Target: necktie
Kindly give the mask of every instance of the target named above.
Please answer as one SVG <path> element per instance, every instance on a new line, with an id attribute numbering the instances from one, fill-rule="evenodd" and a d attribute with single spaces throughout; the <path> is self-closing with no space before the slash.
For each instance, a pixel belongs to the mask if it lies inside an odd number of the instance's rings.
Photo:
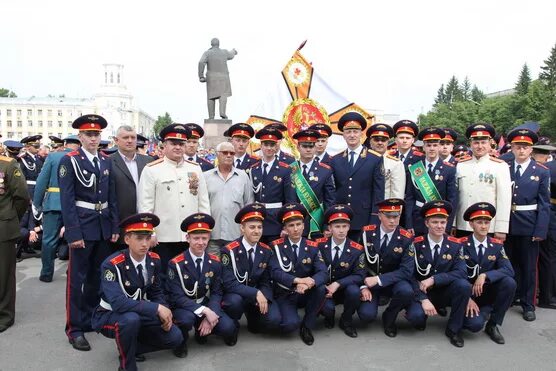
<path id="1" fill-rule="evenodd" d="M 320 160 L 320 159 L 317 155 L 314 160 L 317 162 L 321 161 Z"/>
<path id="2" fill-rule="evenodd" d="M 482 261 L 484 253 L 484 248 L 483 244 L 479 244 L 478 249 L 479 249 L 478 256 L 478 262 L 480 263 Z"/>
<path id="3" fill-rule="evenodd" d="M 241 165 L 241 161 L 240 159 L 236 159 L 236 168 L 239 168 Z"/>
<path id="4" fill-rule="evenodd" d="M 333 259 L 333 261 L 331 262 L 336 263 L 338 259 L 339 261 L 340 254 L 340 250 L 339 246 L 335 246 L 335 253 Z"/>
<path id="5" fill-rule="evenodd" d="M 94 167 L 96 171 L 97 174 L 100 174 L 99 163 L 99 161 L 97 157 L 94 157 L 93 160 Z"/>
<path id="6" fill-rule="evenodd" d="M 384 252 L 388 244 L 388 236 L 386 233 L 383 238 L 382 244 L 381 244 L 379 253 Z"/>
<path id="7" fill-rule="evenodd" d="M 305 165 L 302 165 L 303 170 L 303 174 L 306 178 L 308 174 L 307 171 L 307 165 L 303 164 Z"/>
<path id="8" fill-rule="evenodd" d="M 188 157 L 189 162 L 190 161 L 193 161 L 193 157 Z"/>
<path id="9" fill-rule="evenodd" d="M 138 278 L 139 278 L 140 287 L 142 288 L 145 286 L 145 282 L 143 274 L 143 268 L 142 264 L 139 264 L 136 269 L 137 269 Z"/>
<path id="10" fill-rule="evenodd" d="M 517 168 L 515 175 L 516 180 L 519 180 L 522 174 L 521 173 L 521 168 L 522 168 L 520 164 L 519 165 L 518 163 Z"/>
<path id="11" fill-rule="evenodd" d="M 433 259 L 435 263 L 436 263 L 440 254 L 440 245 L 436 244 L 434 247 L 434 251 L 435 251 Z"/>
<path id="12" fill-rule="evenodd" d="M 253 248 L 248 251 L 249 258 L 248 256 L 249 268 L 249 272 L 251 272 L 253 267 L 254 259 L 254 248 Z"/>
<path id="13" fill-rule="evenodd" d="M 354 157 L 355 153 L 354 151 L 350 151 L 350 156 L 349 163 L 350 169 L 353 169 L 354 165 L 355 161 L 354 163 Z"/>
<path id="14" fill-rule="evenodd" d="M 298 246 L 297 244 L 293 244 L 292 247 L 294 253 L 293 256 L 293 262 L 295 266 L 297 262 L 297 257 L 298 251 L 297 253 Z"/>
<path id="15" fill-rule="evenodd" d="M 400 160 L 403 164 L 405 157 L 402 153 L 400 156 Z"/>
<path id="16" fill-rule="evenodd" d="M 266 178 L 268 165 L 267 163 L 264 163 L 263 166 L 262 177 L 261 182 L 264 182 L 265 176 Z"/>
<path id="17" fill-rule="evenodd" d="M 428 172 L 429 176 L 433 177 L 431 176 L 433 176 L 433 172 L 432 165 L 430 162 L 428 165 Z"/>
<path id="18" fill-rule="evenodd" d="M 201 270 L 202 258 L 198 258 L 194 261 L 196 261 L 196 265 L 197 277 L 200 278 L 201 278 Z"/>

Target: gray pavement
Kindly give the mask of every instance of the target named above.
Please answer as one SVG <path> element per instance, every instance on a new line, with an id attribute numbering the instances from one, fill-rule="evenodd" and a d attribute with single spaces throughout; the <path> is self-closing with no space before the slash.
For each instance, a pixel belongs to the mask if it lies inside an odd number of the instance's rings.
<path id="1" fill-rule="evenodd" d="M 138 365 L 141 370 L 189 370 L 193 369 L 214 370 L 395 370 L 447 369 L 518 370 L 556 370 L 556 310 L 537 309 L 537 321 L 530 323 L 521 319 L 520 309 L 511 308 L 501 331 L 506 340 L 506 345 L 496 345 L 483 332 L 476 334 L 464 333 L 465 347 L 461 349 L 453 347 L 444 335 L 445 318 L 430 318 L 426 332 L 413 331 L 402 317 L 398 320 L 399 334 L 392 340 L 383 334 L 379 321 L 367 327 L 359 327 L 359 337 L 355 339 L 348 338 L 337 327 L 328 331 L 319 322 L 319 328 L 314 331 L 315 343 L 312 347 L 304 345 L 296 333 L 285 337 L 249 334 L 243 326 L 236 347 L 228 347 L 217 337 L 210 338 L 207 345 L 200 346 L 190 341 L 189 356 L 185 359 L 176 359 L 169 350 L 147 354 L 147 361 Z M 15 325 L 0 335 L 0 370 L 117 370 L 118 357 L 114 341 L 94 333 L 86 335 L 93 349 L 88 352 L 75 351 L 68 343 L 64 333 L 65 313 L 65 262 L 57 262 L 54 281 L 48 284 L 38 281 L 41 260 L 33 258 L 17 264 L 17 309 Z"/>

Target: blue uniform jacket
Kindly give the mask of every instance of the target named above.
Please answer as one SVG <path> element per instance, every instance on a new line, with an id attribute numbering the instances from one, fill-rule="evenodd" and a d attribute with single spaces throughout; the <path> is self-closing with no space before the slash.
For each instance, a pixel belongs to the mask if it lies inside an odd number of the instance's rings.
<path id="1" fill-rule="evenodd" d="M 412 149 L 410 149 L 407 154 L 403 162 L 407 173 L 409 165 L 412 165 L 420 160 L 424 160 L 425 157 L 423 153 Z M 397 150 L 390 150 L 389 154 L 399 159 L 400 159 L 400 152 Z"/>
<path id="2" fill-rule="evenodd" d="M 459 193 L 456 184 L 456 170 L 455 166 L 439 159 L 433 169 L 433 175 L 431 178 L 435 185 L 440 195 L 442 200 L 449 201 L 452 206 L 454 211 L 449 217 L 446 229 L 449 231 L 452 227 L 458 205 Z M 424 221 L 420 214 L 421 206 L 417 206 L 416 201 L 423 205 L 425 201 L 422 194 L 412 181 L 409 181 L 406 190 L 406 198 L 405 227 L 412 230 L 418 223 L 421 230 L 424 229 L 423 233 L 427 231 L 424 226 Z M 423 165 L 425 165 L 424 158 Z"/>
<path id="3" fill-rule="evenodd" d="M 512 211 L 510 215 L 509 235 L 539 237 L 544 240 L 547 236 L 550 212 L 550 173 L 547 167 L 531 159 L 527 169 L 522 174 L 519 180 L 515 180 L 515 169 L 513 160 L 509 162 L 513 193 L 512 202 Z M 537 210 L 521 211 L 514 210 L 515 205 L 537 205 Z"/>
<path id="4" fill-rule="evenodd" d="M 329 165 L 330 165 L 332 158 L 327 152 L 323 152 L 325 153 L 321 156 L 319 156 L 319 162 Z"/>
<path id="5" fill-rule="evenodd" d="M 196 156 L 196 161 L 200 166 L 203 172 L 213 169 L 214 169 L 214 165 L 209 161 L 205 159 L 200 157 L 201 156 Z"/>
<path id="6" fill-rule="evenodd" d="M 556 233 L 556 159 L 545 164 L 548 168 L 550 172 L 550 183 L 551 211 L 549 229 L 551 232 Z"/>
<path id="7" fill-rule="evenodd" d="M 60 192 L 53 190 L 48 191 L 48 188 L 59 188 L 58 177 L 58 167 L 61 160 L 67 153 L 71 152 L 71 149 L 65 149 L 64 151 L 58 152 L 52 152 L 48 155 L 39 175 L 37 179 L 33 200 L 33 204 L 38 208 L 42 208 L 42 211 L 61 211 Z"/>
<path id="8" fill-rule="evenodd" d="M 361 287 L 366 274 L 363 251 L 363 246 L 347 238 L 344 247 L 343 251 L 339 259 L 334 264 L 332 263 L 333 253 L 332 249 L 334 248 L 332 238 L 322 238 L 317 241 L 321 255 L 328 270 L 327 284 L 334 282 L 340 283 L 340 288 L 344 288 L 349 285 L 353 284 Z"/>
<path id="9" fill-rule="evenodd" d="M 263 167 L 262 161 L 256 162 L 249 170 L 251 180 L 253 184 L 253 188 L 255 192 L 255 201 L 267 204 L 276 203 L 280 203 L 297 202 L 296 194 L 291 182 L 291 168 L 285 163 L 274 160 L 271 168 L 265 176 L 263 183 L 262 173 Z M 274 208 L 267 208 L 267 215 L 263 223 L 263 235 L 268 236 L 272 236 L 279 235 L 282 229 L 282 223 L 278 221 L 277 217 L 280 207 Z"/>
<path id="10" fill-rule="evenodd" d="M 419 282 L 430 277 L 434 278 L 434 287 L 440 287 L 448 285 L 458 279 L 463 279 L 467 280 L 467 270 L 463 254 L 463 249 L 457 238 L 451 236 L 445 235 L 440 249 L 440 256 L 435 262 L 432 257 L 432 252 L 428 240 L 427 235 L 416 237 L 413 241 L 414 247 L 410 253 L 414 259 L 416 265 L 414 275 L 411 281 L 413 288 L 418 300 L 423 300 L 427 298 L 427 295 L 419 289 Z"/>
<path id="11" fill-rule="evenodd" d="M 255 248 L 253 268 L 249 273 L 249 268 L 248 255 L 242 243 L 242 236 L 228 244 L 221 250 L 223 273 L 223 283 L 225 292 L 235 293 L 254 302 L 256 299 L 256 293 L 260 290 L 268 301 L 272 301 L 272 289 L 270 269 L 270 261 L 272 256 L 272 252 L 269 246 L 263 243 L 259 242 Z"/>
<path id="12" fill-rule="evenodd" d="M 253 156 L 249 154 L 245 154 L 245 156 L 241 162 L 240 161 L 240 166 L 237 166 L 237 165 L 234 158 L 234 166 L 239 169 L 245 170 L 250 168 L 260 159 L 257 157 Z"/>
<path id="13" fill-rule="evenodd" d="M 470 283 L 474 283 L 476 279 L 480 274 L 485 273 L 487 277 L 487 282 L 494 283 L 505 277 L 514 277 L 514 271 L 512 265 L 507 256 L 504 250 L 503 244 L 500 240 L 487 236 L 486 247 L 481 261 L 479 261 L 474 243 L 473 236 L 467 236 L 459 239 L 464 248 L 464 257 L 467 268 L 468 278 Z"/>
<path id="14" fill-rule="evenodd" d="M 290 164 L 294 162 L 295 161 L 295 157 L 285 152 L 280 150 L 279 154 L 277 155 L 278 161 L 283 162 L 287 164 Z"/>
<path id="15" fill-rule="evenodd" d="M 377 203 L 383 200 L 385 189 L 385 181 L 382 172 L 382 157 L 373 151 L 363 148 L 352 170 L 349 165 L 348 150 L 345 150 L 332 158 L 331 166 L 333 170 L 334 179 L 336 187 L 336 203 L 349 205 L 354 210 L 354 216 L 351 222 L 351 229 L 357 231 L 361 230 L 363 226 L 372 223 L 372 215 L 377 213 Z"/>
<path id="16" fill-rule="evenodd" d="M 110 158 L 100 152 L 98 153 L 100 173 L 90 187 L 85 186 L 95 170 L 93 165 L 85 155 L 81 147 L 79 150 L 67 153 L 61 160 L 58 170 L 58 179 L 60 187 L 60 195 L 63 223 L 65 227 L 65 237 L 68 243 L 80 240 L 90 241 L 109 240 L 112 234 L 119 234 L 118 210 L 114 179 L 111 175 L 112 167 Z M 108 203 L 108 207 L 98 211 L 76 206 L 76 200 L 96 204 Z M 75 160 L 75 170 L 73 162 Z"/>
<path id="17" fill-rule="evenodd" d="M 200 277 L 197 276 L 196 264 L 188 250 L 171 259 L 168 265 L 166 284 L 167 297 L 173 309 L 178 308 L 188 310 L 193 312 L 204 305 L 215 311 L 219 310 L 223 293 L 222 286 L 222 267 L 220 263 L 220 259 L 214 255 L 205 253 Z"/>
<path id="18" fill-rule="evenodd" d="M 293 281 L 297 277 L 303 278 L 310 277 L 315 280 L 315 286 L 324 285 L 328 278 L 327 268 L 321 255 L 317 243 L 306 238 L 302 238 L 298 245 L 298 255 L 295 263 L 293 266 L 294 252 L 291 247 L 289 239 L 282 238 L 272 242 L 271 245 L 274 254 L 270 261 L 271 275 L 275 285 L 275 293 L 280 294 L 288 293 L 294 289 Z"/>
<path id="19" fill-rule="evenodd" d="M 387 287 L 400 281 L 405 280 L 409 281 L 414 273 L 414 265 L 413 256 L 410 256 L 410 248 L 413 237 L 410 232 L 400 227 L 396 228 L 384 251 L 380 250 L 381 245 L 380 234 L 380 225 L 374 224 L 364 226 L 361 241 L 363 246 L 366 266 L 369 276 L 378 276 L 381 282 L 381 287 Z"/>
<path id="20" fill-rule="evenodd" d="M 34 182 L 35 183 L 38 177 L 41 170 L 43 164 L 43 160 L 36 154 L 34 159 L 29 153 L 24 153 L 17 156 L 17 160 L 20 165 L 21 170 L 27 182 L 27 186 L 30 197 L 33 198 L 35 186 Z"/>

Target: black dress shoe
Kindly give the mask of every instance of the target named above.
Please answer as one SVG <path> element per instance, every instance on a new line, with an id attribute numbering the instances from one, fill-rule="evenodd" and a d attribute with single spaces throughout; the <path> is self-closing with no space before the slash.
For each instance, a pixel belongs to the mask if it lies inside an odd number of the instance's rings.
<path id="1" fill-rule="evenodd" d="M 442 317 L 446 317 L 447 315 L 447 309 L 445 308 L 438 308 L 437 311 L 438 315 Z"/>
<path id="2" fill-rule="evenodd" d="M 536 315 L 534 311 L 524 311 L 523 315 L 523 319 L 527 321 L 535 321 L 536 319 Z"/>
<path id="3" fill-rule="evenodd" d="M 419 331 L 424 331 L 426 328 L 426 324 L 422 325 L 418 325 L 414 326 L 415 329 Z"/>
<path id="4" fill-rule="evenodd" d="M 342 320 L 340 320 L 339 325 L 339 327 L 343 330 L 346 335 L 350 337 L 355 338 L 358 336 L 356 328 L 351 324 L 347 324 Z"/>
<path id="5" fill-rule="evenodd" d="M 237 342 L 238 336 L 238 330 L 237 328 L 231 336 L 224 339 L 225 344 L 229 346 L 235 346 Z"/>
<path id="6" fill-rule="evenodd" d="M 187 342 L 186 344 L 185 340 L 181 345 L 174 349 L 172 351 L 175 356 L 179 358 L 186 358 L 188 354 Z"/>
<path id="7" fill-rule="evenodd" d="M 208 341 L 206 336 L 201 336 L 199 332 L 197 331 L 195 331 L 195 339 L 198 344 L 202 345 L 207 343 L 207 341 Z"/>
<path id="8" fill-rule="evenodd" d="M 543 303 L 539 302 L 537 306 L 541 308 L 548 309 L 556 309 L 556 303 Z"/>
<path id="9" fill-rule="evenodd" d="M 72 345 L 74 349 L 82 351 L 87 351 L 91 350 L 91 347 L 89 343 L 86 338 L 82 335 L 72 339 L 69 339 L 69 343 Z"/>
<path id="10" fill-rule="evenodd" d="M 505 340 L 503 336 L 500 333 L 498 328 L 496 324 L 487 324 L 485 328 L 485 331 L 494 342 L 498 344 L 505 344 Z"/>
<path id="11" fill-rule="evenodd" d="M 384 332 L 387 336 L 392 338 L 397 336 L 397 327 L 394 323 L 393 325 L 385 326 L 384 328 Z"/>
<path id="12" fill-rule="evenodd" d="M 40 281 L 50 283 L 48 282 L 52 282 L 53 278 L 52 276 L 45 276 L 47 275 L 43 276 L 41 275 L 39 278 Z"/>
<path id="13" fill-rule="evenodd" d="M 329 317 L 325 317 L 324 320 L 324 326 L 328 329 L 334 328 L 335 324 L 335 317 L 333 316 Z"/>
<path id="14" fill-rule="evenodd" d="M 145 362 L 146 358 L 144 354 L 136 354 L 135 357 L 135 361 L 140 363 L 141 362 Z"/>
<path id="15" fill-rule="evenodd" d="M 259 330 L 256 326 L 248 324 L 248 326 L 247 327 L 249 332 L 253 334 L 257 334 L 261 332 Z"/>
<path id="16" fill-rule="evenodd" d="M 450 343 L 455 346 L 460 348 L 464 346 L 464 341 L 461 335 L 462 334 L 452 332 L 451 330 L 447 329 L 446 328 L 445 335 L 450 339 Z"/>
<path id="17" fill-rule="evenodd" d="M 311 345 L 314 343 L 314 338 L 310 329 L 303 325 L 300 328 L 300 336 L 302 340 L 305 344 L 310 346 Z"/>

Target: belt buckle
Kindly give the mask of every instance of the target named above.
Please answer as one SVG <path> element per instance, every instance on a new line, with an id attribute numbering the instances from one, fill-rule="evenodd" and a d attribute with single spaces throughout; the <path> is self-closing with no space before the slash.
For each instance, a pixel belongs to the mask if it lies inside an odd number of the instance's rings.
<path id="1" fill-rule="evenodd" d="M 512 211 L 516 211 L 516 206 L 518 205 L 512 205 L 511 208 Z"/>
<path id="2" fill-rule="evenodd" d="M 99 201 L 99 203 L 95 204 L 95 211 L 101 212 L 102 210 L 102 205 Z"/>

